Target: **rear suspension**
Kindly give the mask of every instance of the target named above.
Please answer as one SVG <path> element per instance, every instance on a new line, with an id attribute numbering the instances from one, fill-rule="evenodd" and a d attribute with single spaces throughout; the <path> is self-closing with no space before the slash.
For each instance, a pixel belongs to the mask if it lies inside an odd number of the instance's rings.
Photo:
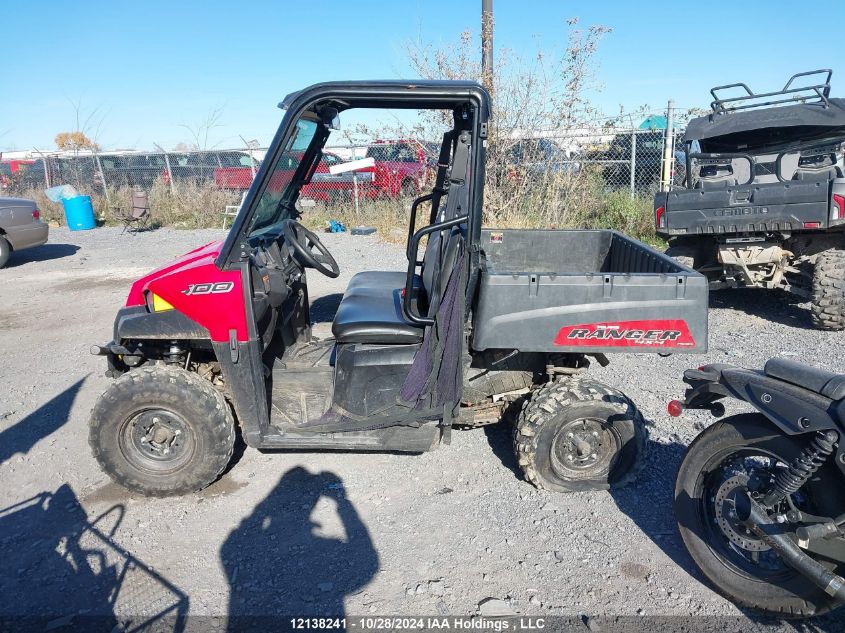
<path id="1" fill-rule="evenodd" d="M 820 431 L 814 437 L 809 445 L 790 463 L 786 469 L 780 471 L 776 477 L 773 488 L 760 502 L 766 507 L 771 507 L 779 503 L 800 489 L 824 463 L 834 451 L 839 435 L 833 431 Z"/>

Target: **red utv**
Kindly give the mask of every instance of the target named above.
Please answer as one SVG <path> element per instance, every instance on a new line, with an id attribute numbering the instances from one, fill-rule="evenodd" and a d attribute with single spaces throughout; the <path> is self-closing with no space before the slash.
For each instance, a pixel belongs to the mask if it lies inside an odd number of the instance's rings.
<path id="1" fill-rule="evenodd" d="M 118 484 L 148 495 L 171 495 L 195 491 L 211 483 L 231 461 L 237 428 L 248 446 L 259 448 L 424 452 L 450 441 L 452 427 L 496 422 L 508 411 L 518 410 L 514 448 L 527 479 L 538 486 L 562 491 L 604 488 L 630 479 L 646 436 L 641 417 L 625 395 L 584 376 L 591 358 L 606 364 L 605 352 L 692 352 L 706 349 L 707 285 L 703 277 L 650 248 L 613 231 L 498 230 L 481 227 L 489 96 L 476 82 L 401 81 L 320 83 L 286 97 L 283 122 L 225 241 L 203 246 L 135 282 L 115 321 L 112 341 L 91 350 L 105 357 L 114 382 L 100 398 L 91 414 L 89 442 L 100 465 Z M 408 226 L 407 271 L 367 271 L 352 277 L 332 323 L 332 339 L 312 337 L 307 276 L 311 270 L 336 278 L 340 267 L 317 235 L 300 224 L 297 202 L 317 171 L 324 148 L 344 109 L 397 107 L 449 111 L 455 124 L 443 136 L 433 188 L 412 202 Z M 416 217 L 425 209 L 426 227 L 414 232 Z"/>

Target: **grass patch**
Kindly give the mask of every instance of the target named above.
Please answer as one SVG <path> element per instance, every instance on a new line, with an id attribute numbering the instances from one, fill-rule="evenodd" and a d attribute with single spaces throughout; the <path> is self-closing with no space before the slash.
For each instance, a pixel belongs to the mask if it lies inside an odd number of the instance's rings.
<path id="1" fill-rule="evenodd" d="M 484 226 L 499 228 L 593 228 L 614 229 L 661 249 L 666 243 L 655 234 L 651 196 L 632 196 L 626 191 L 603 192 L 595 183 L 587 180 L 575 184 L 555 182 L 535 183 L 533 187 L 498 187 L 489 182 L 486 195 Z M 152 225 L 185 229 L 222 228 L 225 206 L 240 204 L 240 192 L 222 190 L 211 184 L 180 183 L 173 191 L 163 181 L 157 181 L 149 191 Z M 380 238 L 390 243 L 405 244 L 412 199 L 385 200 L 361 200 L 357 208 L 350 199 L 332 206 L 319 202 L 307 206 L 301 205 L 304 224 L 313 230 L 325 231 L 331 219 L 340 221 L 350 230 L 357 225 L 375 227 Z M 102 193 L 91 194 L 95 215 L 108 226 L 121 224 L 115 214 L 119 208 L 128 209 L 132 199 L 132 188 L 126 187 L 110 191 L 108 201 Z M 22 197 L 35 199 L 44 219 L 58 225 L 65 225 L 63 205 L 49 201 L 40 188 L 19 192 Z M 418 210 L 417 229 L 427 225 L 430 212 L 429 203 L 423 203 Z"/>

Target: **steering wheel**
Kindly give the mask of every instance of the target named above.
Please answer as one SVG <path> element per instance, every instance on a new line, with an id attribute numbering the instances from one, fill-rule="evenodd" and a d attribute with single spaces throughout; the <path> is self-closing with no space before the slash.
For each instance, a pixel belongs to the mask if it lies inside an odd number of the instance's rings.
<path id="1" fill-rule="evenodd" d="M 330 278 L 337 278 L 340 273 L 340 269 L 336 261 L 319 239 L 317 235 L 295 220 L 289 219 L 284 221 L 282 226 L 284 239 L 293 249 L 296 257 L 303 266 L 315 269 Z"/>

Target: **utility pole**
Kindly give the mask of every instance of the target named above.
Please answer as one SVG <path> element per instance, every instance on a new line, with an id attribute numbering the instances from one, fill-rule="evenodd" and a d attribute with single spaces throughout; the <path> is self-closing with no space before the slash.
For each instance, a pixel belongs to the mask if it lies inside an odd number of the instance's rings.
<path id="1" fill-rule="evenodd" d="M 674 101 L 670 99 L 667 106 L 667 123 L 664 140 L 664 152 L 662 164 L 661 183 L 661 191 L 667 191 L 671 190 L 674 158 Z"/>
<path id="2" fill-rule="evenodd" d="M 492 95 L 493 89 L 493 32 L 494 28 L 493 15 L 492 0 L 482 0 L 481 28 L 482 50 L 482 83 L 486 90 Z"/>

